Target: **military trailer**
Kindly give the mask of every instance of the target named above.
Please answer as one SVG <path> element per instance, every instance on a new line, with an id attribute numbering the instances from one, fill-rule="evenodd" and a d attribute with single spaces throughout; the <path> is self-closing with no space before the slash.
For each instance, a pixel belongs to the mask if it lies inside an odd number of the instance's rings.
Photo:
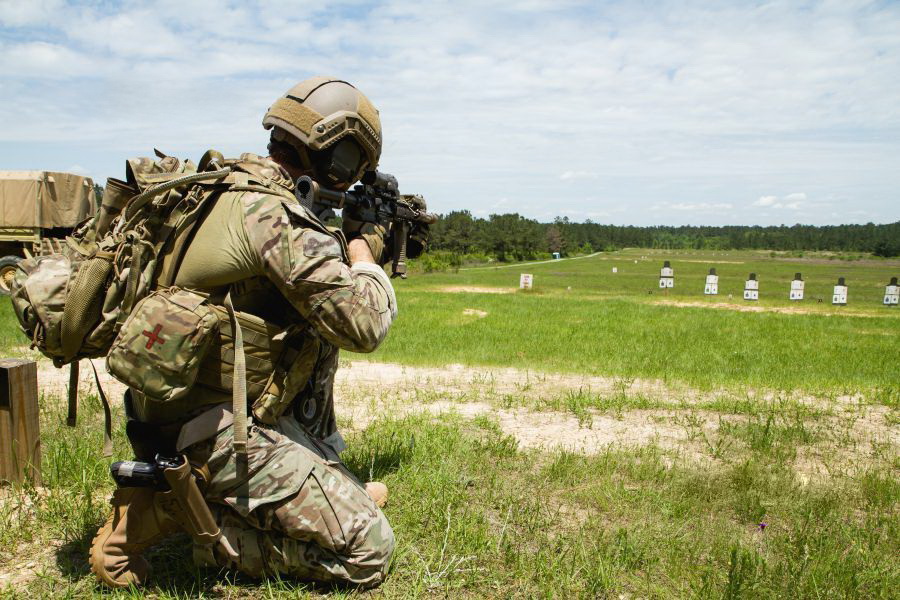
<path id="1" fill-rule="evenodd" d="M 90 178 L 68 173 L 41 171 L 0 171 L 0 294 L 9 295 L 9 284 L 17 263 L 24 257 L 55 252 L 61 249 L 65 237 L 82 221 L 95 213 L 96 205 L 93 182 Z"/>

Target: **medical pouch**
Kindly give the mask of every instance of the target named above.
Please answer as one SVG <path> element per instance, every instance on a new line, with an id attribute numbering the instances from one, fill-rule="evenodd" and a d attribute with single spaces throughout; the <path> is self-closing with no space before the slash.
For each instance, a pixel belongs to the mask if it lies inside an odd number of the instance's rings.
<path id="1" fill-rule="evenodd" d="M 139 302 L 125 321 L 107 357 L 107 369 L 116 379 L 145 395 L 150 400 L 164 402 L 175 400 L 186 395 L 195 383 L 201 362 L 218 332 L 218 320 L 206 297 L 188 290 L 172 287 L 155 291 Z"/>

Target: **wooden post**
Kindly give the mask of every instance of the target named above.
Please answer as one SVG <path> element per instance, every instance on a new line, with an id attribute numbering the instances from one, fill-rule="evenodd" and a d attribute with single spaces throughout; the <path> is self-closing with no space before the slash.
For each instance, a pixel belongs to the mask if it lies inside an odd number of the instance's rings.
<path id="1" fill-rule="evenodd" d="M 41 486 L 40 457 L 39 415 L 37 384 L 37 367 L 35 362 L 21 359 L 0 359 L 0 481 L 16 482 L 20 483 L 30 478 L 35 486 Z"/>

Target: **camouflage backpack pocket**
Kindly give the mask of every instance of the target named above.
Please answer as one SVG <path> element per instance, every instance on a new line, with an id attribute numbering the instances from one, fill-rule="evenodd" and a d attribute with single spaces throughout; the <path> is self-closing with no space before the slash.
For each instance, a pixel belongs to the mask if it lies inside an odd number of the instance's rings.
<path id="1" fill-rule="evenodd" d="M 141 392 L 150 399 L 161 402 L 171 401 L 183 397 L 195 383 L 200 363 L 218 332 L 218 319 L 204 296 L 174 287 L 152 293 L 140 302 L 125 321 L 107 357 L 107 368 L 116 379 Z"/>

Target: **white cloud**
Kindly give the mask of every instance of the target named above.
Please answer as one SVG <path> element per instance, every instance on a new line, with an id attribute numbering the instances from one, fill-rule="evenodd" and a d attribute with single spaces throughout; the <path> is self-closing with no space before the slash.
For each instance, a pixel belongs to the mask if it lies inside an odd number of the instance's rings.
<path id="1" fill-rule="evenodd" d="M 733 205 L 729 203 L 709 203 L 701 202 L 699 203 L 676 203 L 668 204 L 669 208 L 680 211 L 702 212 L 707 211 L 716 211 L 725 210 L 733 208 Z"/>
<path id="2" fill-rule="evenodd" d="M 0 0 L 0 169 L 19 163 L 23 143 L 40 145 L 30 166 L 57 155 L 60 168 L 75 161 L 66 148 L 79 145 L 78 162 L 96 175 L 120 175 L 122 152 L 151 152 L 154 145 L 195 158 L 211 145 L 229 153 L 263 150 L 266 136 L 259 125 L 264 109 L 297 80 L 315 73 L 332 73 L 359 85 L 380 109 L 386 134 L 382 167 L 397 174 L 405 189 L 421 191 L 439 211 L 490 206 L 493 198 L 509 196 L 523 215 L 539 215 L 560 193 L 561 182 L 592 188 L 593 200 L 578 209 L 583 213 L 611 214 L 620 223 L 760 221 L 760 208 L 803 210 L 812 198 L 842 196 L 885 221 L 900 219 L 895 191 L 900 185 L 900 21 L 900 4 L 860 5 L 835 1 L 801 7 L 786 3 L 685 4 L 667 0 L 648 9 L 636 3 L 555 2 L 532 0 L 523 6 L 486 5 L 469 0 L 421 3 L 389 0 L 377 6 L 355 1 L 296 3 L 161 0 L 150 9 L 137 1 L 109 5 Z M 804 191 L 769 197 L 770 190 L 796 190 L 800 181 Z M 827 211 L 810 211 L 811 218 L 832 221 Z"/>
<path id="3" fill-rule="evenodd" d="M 807 198 L 806 193 L 791 193 L 781 198 L 772 195 L 762 196 L 752 204 L 754 206 L 779 209 L 799 210 L 804 204 Z"/>
<path id="4" fill-rule="evenodd" d="M 599 178 L 596 172 L 583 171 L 579 171 L 567 170 L 562 173 L 559 177 L 559 179 L 564 181 L 573 180 L 595 179 Z"/>
<path id="5" fill-rule="evenodd" d="M 16 27 L 40 24 L 52 21 L 52 16 L 63 4 L 62 0 L 0 0 L 0 25 L 11 27 Z"/>

